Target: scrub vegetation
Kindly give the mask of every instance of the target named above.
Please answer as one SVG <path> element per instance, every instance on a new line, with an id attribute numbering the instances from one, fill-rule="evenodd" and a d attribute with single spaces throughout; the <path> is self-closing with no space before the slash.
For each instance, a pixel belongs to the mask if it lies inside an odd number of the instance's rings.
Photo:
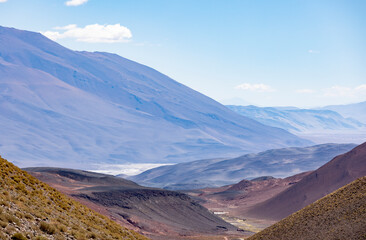
<path id="1" fill-rule="evenodd" d="M 74 239 L 78 240 L 89 239 L 118 239 L 145 240 L 147 238 L 137 233 L 122 227 L 108 218 L 97 213 L 83 205 L 73 200 L 42 182 L 0 157 L 0 239 L 13 239 L 17 240 L 30 239 L 39 240 L 56 239 Z"/>

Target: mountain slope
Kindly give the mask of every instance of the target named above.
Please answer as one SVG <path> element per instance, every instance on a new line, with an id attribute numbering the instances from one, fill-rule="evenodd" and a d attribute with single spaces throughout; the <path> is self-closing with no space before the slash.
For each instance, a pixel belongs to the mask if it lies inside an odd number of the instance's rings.
<path id="1" fill-rule="evenodd" d="M 186 195 L 182 193 L 153 188 L 142 187 L 133 182 L 120 178 L 108 175 L 70 169 L 50 168 L 27 168 L 26 170 L 35 177 L 44 182 L 95 210 L 111 218 L 124 226 L 138 231 L 154 239 L 158 239 L 170 236 L 170 239 L 179 239 L 179 236 L 200 236 L 204 235 L 215 236 L 234 234 L 238 234 L 237 229 L 216 216 Z"/>
<path id="2" fill-rule="evenodd" d="M 243 156 L 231 159 L 221 159 L 203 160 L 160 167 L 148 170 L 136 176 L 131 177 L 130 179 L 144 185 L 163 187 L 170 189 L 189 189 L 219 186 L 236 183 L 244 179 L 248 179 L 263 176 L 286 177 L 298 173 L 315 169 L 340 154 L 349 151 L 357 145 L 351 144 L 323 144 L 310 147 L 300 148 L 289 148 L 268 150 L 260 153 L 243 155 Z"/>
<path id="3" fill-rule="evenodd" d="M 278 127 L 319 144 L 322 143 L 363 143 L 366 139 L 366 126 L 365 121 L 357 120 L 350 115 L 346 118 L 337 112 L 325 109 L 303 109 L 287 107 L 267 107 L 245 106 L 231 106 L 226 106 L 233 111 L 269 126 Z"/>
<path id="4" fill-rule="evenodd" d="M 295 146 L 303 146 L 311 143 L 280 129 L 269 127 L 234 113 L 222 105 L 150 68 L 113 54 L 97 52 L 92 53 L 72 51 L 48 39 L 41 34 L 9 28 L 0 27 L 0 117 L 0 124 L 7 128 L 0 128 L 0 134 L 8 138 L 0 140 L 0 149 L 6 156 L 22 166 L 34 166 L 43 162 L 45 166 L 90 167 L 91 163 L 162 162 L 177 162 L 221 156 L 234 156 L 239 154 L 278 147 Z"/>
<path id="5" fill-rule="evenodd" d="M 227 107 L 237 113 L 260 122 L 266 125 L 281 128 L 296 134 L 296 133 L 307 132 L 317 132 L 327 130 L 356 130 L 362 128 L 366 128 L 366 124 L 360 122 L 351 118 L 345 118 L 337 112 L 329 110 L 292 109 L 280 109 L 273 107 L 240 106 L 228 105 Z"/>
<path id="6" fill-rule="evenodd" d="M 357 103 L 345 105 L 332 105 L 321 108 L 330 110 L 335 111 L 341 114 L 342 116 L 356 119 L 361 122 L 364 123 L 366 123 L 366 101 L 364 102 Z"/>
<path id="7" fill-rule="evenodd" d="M 339 188 L 351 182 L 360 177 L 366 176 L 366 143 L 364 143 L 344 154 L 338 156 L 309 175 L 305 177 L 298 183 L 270 199 L 254 207 L 248 212 L 248 216 L 259 218 L 279 220 L 295 212 L 321 198 Z"/>
<path id="8" fill-rule="evenodd" d="M 255 235 L 249 238 L 250 240 L 261 239 L 275 240 L 276 239 L 286 240 L 307 239 L 366 239 L 366 177 L 362 177 L 308 206 Z"/>
<path id="9" fill-rule="evenodd" d="M 114 222 L 71 199 L 45 184 L 0 157 L 0 173 L 1 179 L 0 184 L 1 188 L 0 199 L 0 239 L 23 239 L 41 237 L 48 239 L 129 239 L 133 240 L 142 239 L 148 239 L 141 235 L 126 229 Z"/>

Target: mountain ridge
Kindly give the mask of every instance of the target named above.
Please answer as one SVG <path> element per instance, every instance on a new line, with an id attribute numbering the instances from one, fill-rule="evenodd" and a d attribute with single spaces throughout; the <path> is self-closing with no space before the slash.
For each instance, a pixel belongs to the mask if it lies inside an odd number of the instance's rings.
<path id="1" fill-rule="evenodd" d="M 353 144 L 321 144 L 303 148 L 294 147 L 290 148 L 273 149 L 262 152 L 243 155 L 235 158 L 202 160 L 160 167 L 148 170 L 136 176 L 128 177 L 132 180 L 143 185 L 162 187 L 170 189 L 186 189 L 212 187 L 216 187 L 235 183 L 244 179 L 249 179 L 262 176 L 285 177 L 298 173 L 315 169 L 324 164 L 339 154 L 349 151 L 357 145 Z"/>
<path id="2" fill-rule="evenodd" d="M 304 239 L 365 239 L 366 235 L 366 230 L 365 226 L 366 222 L 366 177 L 361 177 L 322 198 L 289 216 L 277 223 L 269 227 L 249 238 L 250 240 L 261 239 L 267 239 L 274 240 L 279 239 L 283 240 Z"/>
<path id="3" fill-rule="evenodd" d="M 366 176 L 366 142 L 349 151 L 334 158 L 330 161 L 302 179 L 298 183 L 268 200 L 258 204 L 251 209 L 247 214 L 253 217 L 267 219 L 279 220 L 297 211 L 341 187 L 351 182 L 360 177 Z"/>
<path id="4" fill-rule="evenodd" d="M 0 134 L 10 137 L 5 141 L 0 141 L 0 149 L 7 157 L 23 167 L 32 166 L 41 166 L 38 162 L 44 162 L 43 166 L 50 165 L 60 167 L 67 166 L 60 162 L 68 162 L 68 167 L 78 168 L 93 163 L 160 162 L 158 163 L 177 162 L 221 156 L 233 156 L 247 152 L 277 147 L 310 145 L 310 141 L 302 139 L 281 129 L 269 127 L 234 113 L 219 103 L 177 82 L 153 69 L 113 54 L 97 52 L 78 52 L 67 49 L 38 33 L 0 27 L 0 110 L 4 113 L 0 118 L 0 122 L 7 124 L 8 129 L 1 129 Z"/>

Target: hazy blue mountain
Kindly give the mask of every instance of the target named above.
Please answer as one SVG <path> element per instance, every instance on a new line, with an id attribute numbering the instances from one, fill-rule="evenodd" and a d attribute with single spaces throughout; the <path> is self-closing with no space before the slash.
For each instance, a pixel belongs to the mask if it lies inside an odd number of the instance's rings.
<path id="1" fill-rule="evenodd" d="M 227 107 L 235 112 L 270 126 L 282 128 L 293 133 L 310 132 L 329 130 L 356 130 L 362 128 L 366 128 L 366 125 L 352 118 L 346 118 L 334 111 L 328 110 L 321 110 L 301 109 L 295 108 L 257 107 L 252 105 L 248 106 L 240 106 L 228 105 Z"/>
<path id="2" fill-rule="evenodd" d="M 191 89 L 148 67 L 110 53 L 72 51 L 37 33 L 10 28 L 0 27 L 0 136 L 0 153 L 23 167 L 45 165 L 88 168 L 94 163 L 106 163 L 147 162 L 155 163 L 178 162 L 221 156 L 225 157 L 279 147 L 309 145 L 309 141 L 300 138 L 284 130 L 267 126 L 248 118 L 238 115 L 215 101 Z"/>
<path id="3" fill-rule="evenodd" d="M 345 117 L 335 111 L 324 109 L 302 109 L 291 107 L 267 107 L 245 106 L 237 106 L 229 105 L 228 108 L 242 115 L 253 119 L 267 125 L 284 129 L 290 132 L 319 144 L 324 143 L 363 143 L 366 139 L 366 124 L 362 123 L 354 118 Z"/>
<path id="4" fill-rule="evenodd" d="M 321 109 L 326 109 L 330 110 L 335 111 L 341 114 L 342 116 L 351 118 L 356 119 L 361 122 L 366 124 L 366 101 L 364 102 L 357 103 L 345 105 L 333 105 L 324 107 Z"/>
<path id="5" fill-rule="evenodd" d="M 129 178 L 143 185 L 159 187 L 170 189 L 192 189 L 206 187 L 213 187 L 236 183 L 244 179 L 252 179 L 262 176 L 287 177 L 302 172 L 316 169 L 338 155 L 346 152 L 358 145 L 353 144 L 324 144 L 301 148 L 295 147 L 269 150 L 255 154 L 249 154 L 239 157 L 231 159 L 215 159 L 196 161 L 167 166 L 164 166 L 148 170 L 135 176 Z"/>

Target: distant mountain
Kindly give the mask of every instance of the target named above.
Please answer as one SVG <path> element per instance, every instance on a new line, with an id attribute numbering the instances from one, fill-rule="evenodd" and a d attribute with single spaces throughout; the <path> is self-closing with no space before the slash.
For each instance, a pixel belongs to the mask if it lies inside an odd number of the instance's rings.
<path id="1" fill-rule="evenodd" d="M 130 179 L 141 184 L 149 186 L 163 187 L 169 189 L 194 189 L 208 187 L 219 186 L 236 183 L 244 179 L 249 179 L 262 176 L 285 177 L 302 172 L 315 169 L 329 161 L 334 157 L 350 150 L 357 145 L 352 144 L 323 144 L 310 147 L 300 148 L 286 148 L 269 150 L 255 154 L 249 154 L 239 157 L 231 159 L 219 159 L 203 160 L 160 167 L 148 170 L 138 175 L 131 177 Z"/>
<path id="2" fill-rule="evenodd" d="M 275 196 L 253 207 L 246 215 L 258 218 L 279 220 L 295 212 L 343 186 L 351 182 L 360 177 L 366 176 L 366 143 L 365 143 L 344 154 L 338 156 L 326 164 L 304 178 L 296 184 Z"/>
<path id="3" fill-rule="evenodd" d="M 310 205 L 260 232 L 249 238 L 249 240 L 258 240 L 262 239 L 275 240 L 291 240 L 314 239 L 365 239 L 366 235 L 366 177 L 362 177 L 330 194 Z"/>
<path id="4" fill-rule="evenodd" d="M 333 105 L 324 107 L 321 109 L 326 109 L 338 112 L 339 113 L 343 116 L 349 118 L 357 119 L 359 121 L 365 124 L 366 124 L 366 101 L 364 102 L 357 103 L 345 105 Z"/>
<path id="5" fill-rule="evenodd" d="M 0 174 L 1 178 L 0 185 L 1 190 L 0 197 L 1 206 L 0 209 L 0 239 L 11 239 L 15 240 L 32 239 L 85 239 L 128 240 L 147 240 L 147 238 L 131 230 L 126 229 L 108 218 L 97 213 L 83 205 L 52 188 L 0 157 Z"/>
<path id="6" fill-rule="evenodd" d="M 35 177 L 71 196 L 78 201 L 103 214 L 116 221 L 127 228 L 136 230 L 153 239 L 181 239 L 180 236 L 202 236 L 206 236 L 216 236 L 232 234 L 239 234 L 236 227 L 229 224 L 213 214 L 185 194 L 177 192 L 154 188 L 142 187 L 133 182 L 120 178 L 109 175 L 71 169 L 51 168 L 27 168 L 26 170 Z M 182 237 L 183 240 L 188 238 Z"/>
<path id="7" fill-rule="evenodd" d="M 281 129 L 270 127 L 235 113 L 213 100 L 187 87 L 152 69 L 114 54 L 97 52 L 78 52 L 67 49 L 38 33 L 0 27 L 0 127 L 0 151 L 20 166 L 52 166 L 88 168 L 94 163 L 110 163 L 144 162 L 157 163 L 178 162 L 222 156 L 231 157 L 248 152 L 253 152 L 280 147 L 309 145 L 310 141 L 304 140 Z"/>
<path id="8" fill-rule="evenodd" d="M 362 128 L 366 129 L 366 124 L 360 122 L 347 115 L 347 119 L 337 112 L 329 110 L 316 110 L 292 108 L 259 107 L 253 106 L 241 106 L 227 105 L 228 108 L 242 115 L 260 122 L 266 125 L 281 128 L 296 134 L 306 132 L 319 132 L 333 130 L 341 130 L 345 131 L 352 130 L 357 130 Z"/>

